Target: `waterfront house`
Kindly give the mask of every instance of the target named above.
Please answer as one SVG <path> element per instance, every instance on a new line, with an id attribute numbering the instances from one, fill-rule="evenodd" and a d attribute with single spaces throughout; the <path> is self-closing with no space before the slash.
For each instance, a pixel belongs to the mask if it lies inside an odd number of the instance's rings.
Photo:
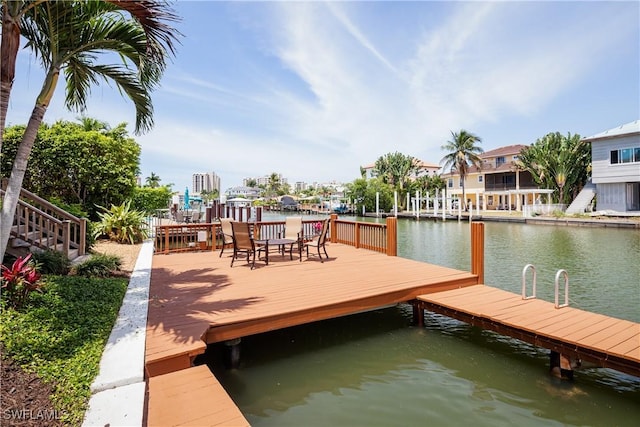
<path id="1" fill-rule="evenodd" d="M 609 210 L 620 212 L 640 211 L 640 120 L 637 120 L 583 139 L 587 142 L 591 142 L 592 160 L 592 182 L 596 187 L 596 210 Z"/>
<path id="2" fill-rule="evenodd" d="M 518 144 L 506 146 L 485 152 L 479 156 L 482 162 L 480 168 L 471 165 L 465 179 L 465 196 L 475 207 L 479 204 L 483 210 L 515 210 L 520 211 L 524 205 L 542 203 L 544 195 L 549 195 L 553 190 L 539 189 L 529 171 L 521 170 L 517 165 L 517 160 L 520 153 L 526 146 Z M 462 181 L 460 176 L 456 171 L 451 171 L 442 175 L 446 183 L 447 197 L 453 200 L 461 199 L 462 195 Z"/>
<path id="3" fill-rule="evenodd" d="M 440 173 L 441 166 L 437 164 L 430 163 L 422 161 L 423 160 L 416 159 L 417 172 L 409 178 L 416 180 L 415 179 L 422 176 L 434 176 Z M 365 174 L 364 178 L 369 179 L 374 177 L 375 163 L 361 167 Z"/>

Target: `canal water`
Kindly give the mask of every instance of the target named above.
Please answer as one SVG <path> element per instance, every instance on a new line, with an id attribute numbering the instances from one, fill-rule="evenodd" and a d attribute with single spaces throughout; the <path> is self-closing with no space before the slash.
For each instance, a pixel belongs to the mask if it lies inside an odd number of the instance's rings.
<path id="1" fill-rule="evenodd" d="M 245 338 L 242 342 L 242 363 L 240 369 L 226 370 L 223 363 L 224 346 L 210 346 L 211 367 L 252 426 L 491 426 L 640 426 L 640 379 L 606 369 L 586 369 L 576 372 L 573 382 L 557 380 L 548 374 L 548 351 L 434 314 L 427 314 L 425 327 L 411 327 L 411 306 L 401 305 L 379 310 Z M 485 283 L 520 294 L 522 268 L 529 263 L 536 267 L 538 297 L 552 302 L 555 273 L 564 268 L 569 274 L 570 306 L 640 322 L 640 232 L 627 230 L 496 223 L 485 222 Z M 399 256 L 464 270 L 470 270 L 470 229 L 468 223 L 402 220 L 398 220 Z"/>

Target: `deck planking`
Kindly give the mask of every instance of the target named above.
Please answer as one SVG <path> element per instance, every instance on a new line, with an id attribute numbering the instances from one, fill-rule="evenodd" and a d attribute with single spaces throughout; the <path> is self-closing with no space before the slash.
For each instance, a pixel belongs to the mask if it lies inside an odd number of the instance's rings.
<path id="1" fill-rule="evenodd" d="M 570 307 L 556 309 L 554 303 L 536 299 L 524 299 L 519 295 L 489 286 L 474 286 L 461 289 L 451 290 L 435 294 L 417 296 L 421 308 L 442 314 L 537 345 L 575 357 L 640 377 L 640 324 Z"/>
<path id="2" fill-rule="evenodd" d="M 189 367 L 194 357 L 204 351 L 207 343 L 224 341 L 245 336 L 355 313 L 414 299 L 418 295 L 477 284 L 477 276 L 467 272 L 378 253 L 341 244 L 331 244 L 326 247 L 331 258 L 322 263 L 317 257 L 290 260 L 288 255 L 270 254 L 269 266 L 258 260 L 253 270 L 242 260 L 237 260 L 230 268 L 230 251 L 226 251 L 220 259 L 218 252 L 183 253 L 153 256 L 146 342 L 146 370 L 149 377 Z"/>
<path id="3" fill-rule="evenodd" d="M 249 423 L 205 364 L 195 367 L 149 378 L 147 422 L 147 426 L 204 426 L 249 427 Z"/>

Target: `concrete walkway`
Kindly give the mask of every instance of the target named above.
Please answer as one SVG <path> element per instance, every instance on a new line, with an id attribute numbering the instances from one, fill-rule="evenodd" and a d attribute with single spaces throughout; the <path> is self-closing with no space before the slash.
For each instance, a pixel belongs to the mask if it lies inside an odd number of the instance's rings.
<path id="1" fill-rule="evenodd" d="M 145 393 L 144 369 L 145 343 L 149 289 L 154 246 L 152 240 L 147 240 L 143 244 L 129 282 L 119 314 L 103 353 L 100 364 L 100 370 L 91 387 L 92 393 L 82 426 L 141 426 L 143 421 Z"/>

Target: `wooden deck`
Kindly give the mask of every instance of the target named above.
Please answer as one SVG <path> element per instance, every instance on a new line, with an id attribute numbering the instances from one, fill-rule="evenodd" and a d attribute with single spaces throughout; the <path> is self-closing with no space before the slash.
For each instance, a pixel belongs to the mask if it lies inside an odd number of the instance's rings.
<path id="1" fill-rule="evenodd" d="M 248 427 L 249 423 L 205 364 L 191 368 L 150 378 L 148 392 L 149 393 L 147 419 L 147 426 L 203 426 Z"/>
<path id="2" fill-rule="evenodd" d="M 490 330 L 572 357 L 577 358 L 640 377 L 640 324 L 568 307 L 556 309 L 554 303 L 536 299 L 523 300 L 521 295 L 516 294 L 488 286 L 473 286 L 466 288 L 419 296 L 419 308 L 439 313 Z"/>
<path id="3" fill-rule="evenodd" d="M 151 377 L 190 367 L 194 357 L 204 352 L 207 343 L 218 342 L 273 330 L 350 314 L 411 300 L 420 295 L 477 284 L 478 276 L 471 273 L 382 254 L 341 244 L 328 244 L 329 259 L 322 264 L 317 257 L 289 260 L 289 256 L 270 255 L 270 263 L 257 262 L 254 270 L 240 260 L 230 267 L 230 250 L 220 259 L 217 252 L 184 253 L 166 255 L 154 255 L 151 278 L 149 309 L 147 327 L 145 364 L 147 376 Z"/>

